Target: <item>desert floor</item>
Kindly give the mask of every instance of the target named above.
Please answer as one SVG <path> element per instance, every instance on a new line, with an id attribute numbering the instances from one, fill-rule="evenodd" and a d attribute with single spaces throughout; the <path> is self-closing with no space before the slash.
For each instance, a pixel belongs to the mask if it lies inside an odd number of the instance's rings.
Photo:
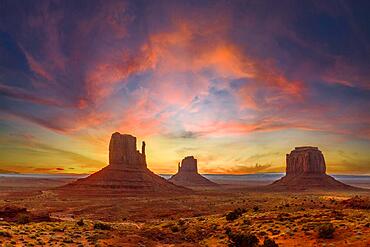
<path id="1" fill-rule="evenodd" d="M 149 195 L 136 197 L 111 195 L 93 196 L 81 193 L 77 195 L 69 192 L 50 189 L 70 181 L 31 180 L 23 181 L 16 180 L 0 180 L 0 207 L 11 206 L 26 207 L 31 213 L 50 213 L 51 221 L 42 222 L 0 221 L 0 245 L 5 246 L 228 246 L 235 236 L 256 236 L 261 246 L 266 238 L 272 239 L 281 246 L 370 246 L 370 222 L 369 201 L 370 195 L 369 191 L 353 192 L 319 192 L 281 193 L 261 192 L 250 183 L 224 185 L 216 190 L 203 190 L 187 195 Z M 319 238 L 319 228 L 328 223 L 332 223 L 335 229 L 332 238 Z"/>

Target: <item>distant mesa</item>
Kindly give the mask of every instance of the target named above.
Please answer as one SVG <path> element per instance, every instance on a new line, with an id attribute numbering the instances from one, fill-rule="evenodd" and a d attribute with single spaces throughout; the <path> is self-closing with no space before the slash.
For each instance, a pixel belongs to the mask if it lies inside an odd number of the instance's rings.
<path id="1" fill-rule="evenodd" d="M 175 192 L 190 192 L 191 190 L 174 184 L 155 174 L 147 168 L 145 149 L 145 142 L 142 143 L 142 152 L 140 153 L 136 148 L 136 137 L 126 134 L 121 134 L 117 132 L 112 134 L 109 146 L 109 165 L 105 167 L 101 170 L 87 177 L 78 180 L 65 186 L 64 189 L 72 189 L 85 191 L 88 190 L 92 191 L 107 190 L 131 194 L 158 192 L 158 193 Z"/>
<path id="2" fill-rule="evenodd" d="M 196 159 L 192 156 L 187 156 L 178 165 L 178 172 L 169 179 L 169 181 L 170 181 L 177 185 L 188 187 L 206 187 L 217 186 L 219 185 L 209 180 L 198 173 L 197 163 L 197 159 Z"/>
<path id="3" fill-rule="evenodd" d="M 18 174 L 18 172 L 11 171 L 7 170 L 0 169 L 0 174 Z"/>
<path id="4" fill-rule="evenodd" d="M 297 147 L 288 154 L 286 156 L 286 176 L 276 181 L 267 187 L 276 190 L 340 190 L 357 189 L 357 188 L 350 186 L 336 180 L 332 177 L 326 174 L 326 166 L 324 157 L 322 153 L 317 147 L 305 146 L 303 147 Z"/>

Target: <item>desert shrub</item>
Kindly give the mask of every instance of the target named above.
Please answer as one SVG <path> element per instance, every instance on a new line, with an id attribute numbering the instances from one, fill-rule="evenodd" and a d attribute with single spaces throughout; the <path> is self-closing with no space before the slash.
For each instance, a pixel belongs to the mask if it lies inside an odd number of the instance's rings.
<path id="1" fill-rule="evenodd" d="M 178 226 L 176 225 L 174 225 L 170 227 L 170 230 L 173 232 L 178 232 L 179 230 Z"/>
<path id="2" fill-rule="evenodd" d="M 37 241 L 37 244 L 40 246 L 44 246 L 45 244 L 41 239 Z"/>
<path id="3" fill-rule="evenodd" d="M 109 235 L 105 233 L 97 233 L 99 234 L 94 234 L 89 236 L 86 238 L 88 242 L 92 243 L 96 243 L 99 241 L 97 240 L 104 239 L 108 239 L 109 237 Z"/>
<path id="4" fill-rule="evenodd" d="M 195 230 L 195 234 L 196 234 L 192 239 L 197 242 L 198 242 L 204 239 L 209 237 L 211 234 L 211 229 L 207 228 L 207 229 L 202 228 L 204 227 L 198 226 Z"/>
<path id="5" fill-rule="evenodd" d="M 94 224 L 94 229 L 97 230 L 111 230 L 111 226 L 109 224 L 101 223 L 103 222 L 98 222 Z"/>
<path id="6" fill-rule="evenodd" d="M 278 214 L 278 215 L 276 219 L 279 221 L 285 221 L 289 220 L 289 218 L 291 215 L 287 213 L 282 213 Z"/>
<path id="7" fill-rule="evenodd" d="M 51 229 L 53 232 L 64 232 L 65 230 L 65 228 L 57 227 L 55 227 Z"/>
<path id="8" fill-rule="evenodd" d="M 0 236 L 10 238 L 12 235 L 8 232 L 4 231 L 0 231 Z"/>
<path id="9" fill-rule="evenodd" d="M 241 215 L 247 211 L 243 208 L 238 208 L 226 214 L 226 220 L 229 221 L 233 221 L 237 219 L 241 216 L 243 216 Z"/>
<path id="10" fill-rule="evenodd" d="M 243 225 L 250 225 L 253 223 L 248 219 L 244 219 L 243 221 Z"/>
<path id="11" fill-rule="evenodd" d="M 356 195 L 356 196 L 353 197 L 347 200 L 345 200 L 341 203 L 345 205 L 345 207 L 357 209 L 370 209 L 370 198 L 368 197 L 360 197 Z"/>
<path id="12" fill-rule="evenodd" d="M 335 231 L 335 229 L 332 223 L 327 223 L 320 225 L 318 228 L 318 233 L 320 238 L 323 238 L 328 239 L 333 238 L 333 235 Z"/>
<path id="13" fill-rule="evenodd" d="M 273 239 L 267 238 L 264 240 L 264 242 L 262 246 L 263 247 L 278 247 L 278 245 Z"/>
<path id="14" fill-rule="evenodd" d="M 228 237 L 232 232 L 232 231 L 230 227 L 226 227 L 225 229 L 225 233 Z"/>
<path id="15" fill-rule="evenodd" d="M 340 211 L 333 210 L 332 213 L 331 213 L 334 218 L 334 219 L 339 220 L 343 220 L 344 214 Z"/>
<path id="16" fill-rule="evenodd" d="M 77 222 L 76 224 L 79 226 L 84 226 L 85 224 L 82 218 L 78 221 Z"/>
<path id="17" fill-rule="evenodd" d="M 217 230 L 218 226 L 217 224 L 212 224 L 210 227 L 211 230 Z"/>
<path id="18" fill-rule="evenodd" d="M 236 220 L 239 216 L 239 215 L 232 211 L 232 212 L 227 213 L 226 216 L 226 220 L 228 221 L 232 221 Z"/>
<path id="19" fill-rule="evenodd" d="M 19 214 L 17 217 L 17 223 L 20 224 L 26 224 L 30 222 L 30 218 L 29 215 L 25 214 Z"/>
<path id="20" fill-rule="evenodd" d="M 141 235 L 146 238 L 148 238 L 157 241 L 164 241 L 162 240 L 166 239 L 166 232 L 161 229 L 157 227 L 144 227 L 141 231 Z"/>
<path id="21" fill-rule="evenodd" d="M 253 247 L 258 246 L 258 242 L 259 242 L 258 238 L 253 234 L 249 233 L 232 233 L 230 230 L 227 235 L 228 235 L 229 239 L 229 246 L 232 247 Z"/>
<path id="22" fill-rule="evenodd" d="M 63 241 L 65 243 L 73 243 L 73 240 L 70 238 L 64 238 Z"/>

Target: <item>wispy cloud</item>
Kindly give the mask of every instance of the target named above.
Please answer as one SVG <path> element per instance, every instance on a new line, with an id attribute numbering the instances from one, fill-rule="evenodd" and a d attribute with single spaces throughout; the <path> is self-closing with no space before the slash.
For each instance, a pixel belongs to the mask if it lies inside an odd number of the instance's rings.
<path id="1" fill-rule="evenodd" d="M 27 123 L 31 126 L 88 142 L 99 140 L 99 145 L 113 131 L 129 132 L 142 138 L 155 136 L 186 144 L 178 148 L 191 147 L 187 144 L 214 138 L 242 138 L 255 134 L 269 135 L 296 130 L 301 133 L 328 133 L 339 136 L 351 143 L 360 142 L 368 147 L 370 138 L 370 118 L 368 111 L 370 104 L 368 53 L 370 40 L 356 3 L 334 4 L 327 2 L 283 2 L 271 10 L 270 3 L 218 1 L 214 2 L 194 3 L 175 1 L 142 2 L 132 1 L 93 1 L 86 2 L 52 2 L 20 3 L 16 1 L 5 1 L 0 12 L 0 56 L 7 58 L 0 60 L 0 113 L 2 121 L 12 121 L 16 125 Z M 174 153 L 168 160 L 178 160 Z M 76 160 L 82 164 L 84 159 L 76 156 Z M 64 154 L 72 159 L 74 154 Z"/>
<path id="2" fill-rule="evenodd" d="M 234 166 L 230 168 L 216 167 L 207 169 L 203 169 L 203 173 L 218 174 L 248 174 L 262 172 L 266 172 L 267 169 L 271 167 L 271 165 L 263 165 L 255 164 L 257 165 L 252 165 L 248 166 L 244 165 L 234 165 Z"/>

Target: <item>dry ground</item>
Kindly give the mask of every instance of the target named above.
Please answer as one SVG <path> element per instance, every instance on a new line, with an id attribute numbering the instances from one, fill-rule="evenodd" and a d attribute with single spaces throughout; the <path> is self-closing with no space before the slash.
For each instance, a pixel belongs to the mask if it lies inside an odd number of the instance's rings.
<path id="1" fill-rule="evenodd" d="M 5 246 L 190 246 L 228 246 L 230 243 L 229 234 L 250 233 L 256 236 L 260 245 L 267 236 L 281 246 L 370 246 L 370 214 L 369 209 L 352 208 L 342 202 L 356 195 L 369 200 L 369 192 L 272 193 L 243 190 L 204 191 L 191 195 L 182 196 L 104 197 L 75 196 L 54 191 L 18 190 L 13 188 L 11 192 L 3 190 L 0 194 L 0 206 L 11 205 L 24 207 L 33 212 L 46 211 L 60 222 L 46 222 L 21 224 L 0 221 L 0 245 Z M 334 225 L 335 231 L 332 239 L 318 238 L 318 226 L 329 222 Z M 239 207 L 246 210 L 235 220 L 226 220 L 226 214 Z M 111 229 L 106 230 L 94 229 L 94 225 L 99 222 L 108 225 Z M 76 222 L 83 218 L 84 225 L 80 226 Z"/>

